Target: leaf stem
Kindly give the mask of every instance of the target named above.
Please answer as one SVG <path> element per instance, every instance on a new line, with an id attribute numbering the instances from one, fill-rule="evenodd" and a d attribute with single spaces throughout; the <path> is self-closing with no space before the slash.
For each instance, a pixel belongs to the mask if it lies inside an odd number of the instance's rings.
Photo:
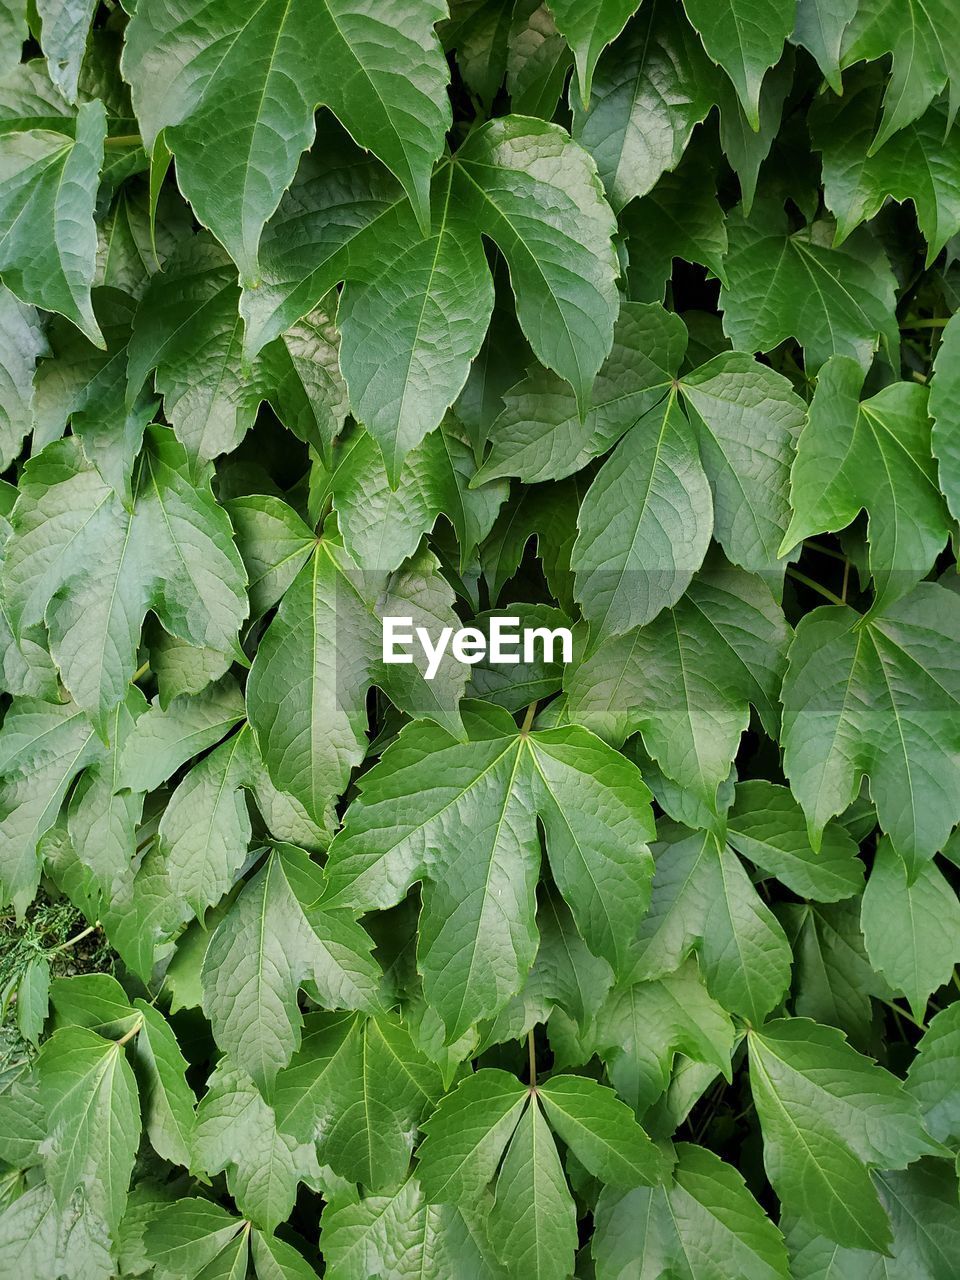
<path id="1" fill-rule="evenodd" d="M 834 605 L 844 605 L 845 601 L 840 597 L 808 576 L 792 566 L 788 566 L 786 572 L 797 581 L 817 592 Z"/>
<path id="2" fill-rule="evenodd" d="M 150 665 L 149 660 L 145 662 L 138 668 L 130 679 L 130 684 L 134 684 L 150 670 Z"/>
<path id="3" fill-rule="evenodd" d="M 528 1033 L 527 1041 L 528 1051 L 529 1073 L 529 1085 L 532 1091 L 536 1089 L 536 1059 L 534 1033 L 532 1028 Z"/>
<path id="4" fill-rule="evenodd" d="M 142 145 L 142 138 L 140 134 L 128 134 L 108 136 L 104 140 L 104 148 Z"/>
<path id="5" fill-rule="evenodd" d="M 951 317 L 937 317 L 933 318 L 922 318 L 912 319 L 905 322 L 900 326 L 901 329 L 909 331 L 944 328 L 948 324 Z"/>
<path id="6" fill-rule="evenodd" d="M 527 708 L 525 714 L 524 719 L 522 723 L 520 733 L 524 734 L 528 733 L 533 723 L 535 717 L 538 704 L 538 700 L 534 700 Z"/>
<path id="7" fill-rule="evenodd" d="M 927 1032 L 927 1026 L 923 1021 L 915 1017 L 910 1010 L 904 1008 L 893 1001 L 880 996 L 874 997 L 900 1017 L 906 1019 L 923 1032 Z"/>
<path id="8" fill-rule="evenodd" d="M 69 949 L 94 932 L 100 927 L 99 922 L 87 927 L 73 937 L 53 948 L 51 952 L 58 952 Z"/>
<path id="9" fill-rule="evenodd" d="M 136 1024 L 127 1032 L 115 1042 L 119 1048 L 128 1042 L 139 1033 L 143 1026 L 143 1020 L 142 1016 Z"/>

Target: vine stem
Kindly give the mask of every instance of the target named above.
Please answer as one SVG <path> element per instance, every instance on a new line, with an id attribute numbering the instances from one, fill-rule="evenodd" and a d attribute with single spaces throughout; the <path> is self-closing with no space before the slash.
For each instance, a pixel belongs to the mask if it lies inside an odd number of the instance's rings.
<path id="1" fill-rule="evenodd" d="M 534 1032 L 532 1028 L 528 1033 L 527 1041 L 528 1049 L 529 1073 L 529 1084 L 531 1089 L 536 1089 L 536 1061 Z"/>
<path id="2" fill-rule="evenodd" d="M 907 322 L 900 326 L 903 329 L 909 331 L 944 328 L 948 324 L 950 317 L 937 317 L 935 318 L 920 318 Z"/>
<path id="3" fill-rule="evenodd" d="M 845 601 L 840 597 L 808 576 L 792 566 L 787 566 L 787 573 L 793 578 L 817 592 L 834 605 L 844 605 Z"/>

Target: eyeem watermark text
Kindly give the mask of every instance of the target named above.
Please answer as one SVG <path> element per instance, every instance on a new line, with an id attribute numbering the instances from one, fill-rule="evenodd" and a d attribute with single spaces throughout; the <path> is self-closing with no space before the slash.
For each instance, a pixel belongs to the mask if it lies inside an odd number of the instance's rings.
<path id="1" fill-rule="evenodd" d="M 568 663 L 572 660 L 573 636 L 568 627 L 520 627 L 520 617 L 503 616 L 490 619 L 489 635 L 474 627 L 442 627 L 435 639 L 425 627 L 413 627 L 412 617 L 386 616 L 382 620 L 382 660 L 389 664 L 411 664 L 414 660 L 412 650 L 418 643 L 427 662 L 424 674 L 427 681 L 434 678 L 448 649 L 455 660 L 463 664 L 472 665 L 484 660 L 491 665 L 512 665 L 535 662 L 540 656 L 547 663 L 561 662 Z M 555 656 L 559 645 L 560 657 Z"/>

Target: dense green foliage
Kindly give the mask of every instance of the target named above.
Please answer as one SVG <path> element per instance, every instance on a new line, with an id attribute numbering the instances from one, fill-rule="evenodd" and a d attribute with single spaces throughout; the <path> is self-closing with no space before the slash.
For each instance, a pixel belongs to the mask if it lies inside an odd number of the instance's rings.
<path id="1" fill-rule="evenodd" d="M 949 0 L 452 0 L 285 0 L 0 0 L 0 1047 L 0 1274 L 21 1280 L 567 1280 L 955 1280 L 960 1273 L 960 903 L 960 598 L 954 550 L 960 498 L 960 17 Z M 485 629 L 498 614 L 575 633 L 572 662 L 394 664 L 382 660 L 382 618 Z"/>

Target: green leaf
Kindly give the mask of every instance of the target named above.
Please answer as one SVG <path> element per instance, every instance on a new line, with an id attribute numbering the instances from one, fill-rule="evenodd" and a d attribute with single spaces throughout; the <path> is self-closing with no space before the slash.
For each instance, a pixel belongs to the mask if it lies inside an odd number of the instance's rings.
<path id="1" fill-rule="evenodd" d="M 453 592 L 438 573 L 436 560 L 429 551 L 421 551 L 385 582 L 383 574 L 366 574 L 355 565 L 329 528 L 287 591 L 259 646 L 246 687 L 247 711 L 262 757 L 275 785 L 295 797 L 318 827 L 332 826 L 332 804 L 343 789 L 351 768 L 362 759 L 366 744 L 366 691 L 377 683 L 397 705 L 410 713 L 429 716 L 459 732 L 458 702 L 467 678 L 464 669 L 447 653 L 432 681 L 424 679 L 426 659 L 418 654 L 418 667 L 389 666 L 383 662 L 382 616 L 409 617 L 433 636 L 441 626 L 458 624 L 452 609 Z"/>
<path id="2" fill-rule="evenodd" d="M 760 88 L 766 71 L 777 63 L 787 37 L 791 34 L 795 18 L 795 5 L 785 0 L 683 0 L 687 16 L 700 35 L 708 55 L 726 71 L 735 87 L 751 127 L 756 131 L 760 128 L 759 109 Z"/>
<path id="3" fill-rule="evenodd" d="M 480 1018 L 495 1016 L 519 989 L 538 949 L 533 897 L 540 859 L 535 814 L 543 821 L 551 870 L 593 952 L 622 965 L 633 944 L 635 911 L 646 899 L 651 866 L 645 841 L 653 835 L 647 794 L 635 769 L 583 729 L 571 727 L 518 735 L 513 720 L 500 708 L 470 702 L 463 713 L 470 740 L 459 742 L 433 724 L 410 724 L 363 782 L 329 854 L 327 902 L 357 909 L 383 908 L 398 903 L 414 880 L 424 880 L 417 958 L 426 997 L 442 1017 L 451 1042 Z M 413 795 L 417 803 L 397 804 Z"/>
<path id="4" fill-rule="evenodd" d="M 409 195 L 421 225 L 427 223 L 430 170 L 440 154 L 451 117 L 446 94 L 447 70 L 433 26 L 446 12 L 439 5 L 403 3 L 388 18 L 366 0 L 332 0 L 300 11 L 272 1 L 251 12 L 244 5 L 225 4 L 204 24 L 202 6 L 191 3 L 170 11 L 151 3 L 137 9 L 126 35 L 123 64 L 147 147 L 151 150 L 160 131 L 177 161 L 178 182 L 204 225 L 209 226 L 237 263 L 245 283 L 257 283 L 260 232 L 295 173 L 298 159 L 314 139 L 314 111 L 319 103 L 329 107 L 362 146 L 374 152 L 398 177 Z"/>
<path id="5" fill-rule="evenodd" d="M 957 1246 L 960 1220 L 955 1191 L 955 1175 L 947 1164 L 925 1160 L 901 1173 L 888 1173 L 880 1176 L 878 1190 L 890 1215 L 893 1235 L 889 1256 L 881 1258 L 876 1254 L 839 1246 L 814 1233 L 806 1222 L 798 1220 L 788 1234 L 793 1276 L 798 1280 L 876 1280 L 881 1277 L 897 1280 L 935 1280 L 948 1275 Z"/>
<path id="6" fill-rule="evenodd" d="M 676 1146 L 678 1160 L 669 1183 L 662 1188 L 627 1191 L 603 1190 L 596 1210 L 596 1232 L 591 1247 L 598 1280 L 616 1280 L 630 1272 L 644 1278 L 670 1274 L 688 1280 L 714 1280 L 735 1275 L 743 1280 L 785 1280 L 790 1275 L 782 1236 L 754 1199 L 738 1172 L 704 1147 L 681 1143 Z"/>
<path id="7" fill-rule="evenodd" d="M 203 1199 L 184 1197 L 158 1209 L 145 1231 L 145 1253 L 159 1280 L 192 1280 L 201 1275 L 213 1277 L 225 1274 L 213 1265 L 217 1259 L 242 1259 L 242 1267 L 246 1267 L 247 1251 L 247 1233 L 241 1233 L 242 1222 L 219 1205 Z"/>
<path id="8" fill-rule="evenodd" d="M 706 554 L 713 523 L 711 494 L 689 426 L 673 391 L 665 400 L 636 424 L 598 475 L 587 494 L 578 517 L 579 533 L 570 561 L 576 575 L 576 591 L 591 627 L 592 643 L 652 621 L 662 610 L 677 604 Z"/>
<path id="9" fill-rule="evenodd" d="M 109 1280 L 116 1274 L 112 1260 L 110 1234 L 106 1226 L 88 1206 L 80 1192 L 66 1209 L 59 1209 L 49 1186 L 42 1183 L 28 1190 L 7 1207 L 0 1217 L 0 1263 L 10 1275 L 22 1275 L 41 1280 L 58 1280 L 69 1273 L 79 1280 Z"/>
<path id="10" fill-rule="evenodd" d="M 30 960 L 20 977 L 16 991 L 16 1005 L 17 1025 L 21 1036 L 36 1046 L 46 1020 L 48 1009 L 48 995 L 50 975 L 49 964 L 45 956 L 39 955 Z"/>
<path id="11" fill-rule="evenodd" d="M 395 1187 L 408 1169 L 417 1127 L 444 1091 L 440 1072 L 415 1046 L 407 1030 L 392 1018 L 315 1014 L 308 1021 L 301 1048 L 288 1067 L 278 1076 L 274 1093 L 278 1127 L 303 1142 L 316 1145 L 320 1161 L 351 1182 L 359 1182 L 374 1192 Z"/>
<path id="12" fill-rule="evenodd" d="M 142 999 L 134 1002 L 142 1020 L 133 1051 L 133 1067 L 139 1083 L 144 1127 L 157 1154 L 174 1164 L 189 1166 L 193 1147 L 196 1099 L 186 1079 L 187 1064 L 182 1055 L 174 1031 L 161 1013 Z"/>
<path id="13" fill-rule="evenodd" d="M 37 0 L 36 10 L 41 22 L 40 42 L 46 57 L 51 79 L 69 102 L 76 103 L 80 72 L 92 21 L 96 10 L 96 0 Z"/>
<path id="14" fill-rule="evenodd" d="M 609 353 L 619 304 L 614 281 L 618 271 L 612 246 L 606 246 L 616 227 L 590 158 L 558 127 L 516 116 L 493 120 L 472 134 L 456 155 L 456 183 L 464 214 L 497 244 L 507 261 L 521 327 L 539 361 L 569 382 L 584 408 L 595 376 Z M 569 322 L 575 313 L 578 321 L 575 334 Z M 550 209 L 549 219 L 539 216 L 541 209 Z"/>
<path id="15" fill-rule="evenodd" d="M 44 128 L 0 134 L 0 180 L 4 189 L 0 202 L 0 276 L 8 289 L 23 301 L 66 316 L 96 345 L 104 344 L 89 298 L 96 265 L 96 230 L 93 217 L 106 125 L 103 103 L 95 101 L 83 104 L 78 110 L 75 138 Z"/>
<path id="16" fill-rule="evenodd" d="M 580 94 L 584 102 L 589 103 L 594 70 L 600 54 L 620 34 L 628 20 L 639 6 L 639 0 L 589 0 L 585 3 L 574 0 L 553 0 L 551 7 L 557 28 L 574 53 Z"/>
<path id="17" fill-rule="evenodd" d="M 516 475 L 528 483 L 562 478 L 582 468 L 592 457 L 603 453 L 665 398 L 672 377 L 683 359 L 687 332 L 679 318 L 669 315 L 661 306 L 623 303 L 614 332 L 613 347 L 595 382 L 589 410 L 581 421 L 573 391 L 563 380 L 538 365 L 528 369 L 527 376 L 504 394 L 504 409 L 490 427 L 491 448 L 473 483 L 477 485 L 493 477 Z"/>
<path id="18" fill-rule="evenodd" d="M 724 331 L 736 347 L 750 351 L 770 351 L 790 337 L 803 345 L 807 369 L 814 372 L 833 355 L 850 356 L 866 371 L 882 341 L 896 348 L 898 338 L 894 315 L 895 282 L 885 257 L 867 236 L 850 237 L 843 248 L 831 247 L 832 229 L 820 222 L 788 235 L 786 219 L 780 212 L 759 203 L 749 221 L 732 214 L 727 223 L 729 249 L 726 261 L 726 283 L 721 290 Z"/>
<path id="19" fill-rule="evenodd" d="M 241 1212 L 271 1232 L 289 1216 L 295 1202 L 299 1179 L 313 1186 L 319 1185 L 320 1171 L 312 1145 L 299 1142 L 279 1130 L 274 1109 L 265 1102 L 251 1079 L 243 1072 L 221 1064 L 208 1080 L 208 1089 L 199 1105 L 188 1160 L 192 1168 L 211 1175 L 227 1170 L 227 1185 Z"/>
<path id="20" fill-rule="evenodd" d="M 448 1280 L 453 1274 L 466 1280 L 502 1280 L 506 1274 L 493 1257 L 486 1240 L 479 1239 L 475 1225 L 450 1206 L 427 1204 L 416 1178 L 411 1177 L 394 1193 L 381 1196 L 367 1195 L 358 1200 L 346 1195 L 328 1200 L 321 1221 L 321 1249 L 331 1268 L 344 1280 L 367 1280 L 370 1275 L 391 1274 L 399 1277 L 416 1276 L 428 1280 Z"/>
<path id="21" fill-rule="evenodd" d="M 523 1114 L 511 1138 L 497 1178 L 496 1199 L 487 1218 L 492 1245 L 502 1260 L 506 1258 L 517 1273 L 549 1280 L 561 1280 L 570 1275 L 578 1240 L 575 1208 L 551 1133 L 535 1098 Z"/>
<path id="22" fill-rule="evenodd" d="M 701 44 L 677 8 L 657 0 L 647 0 L 621 41 L 600 61 L 588 107 L 574 94 L 573 135 L 593 156 L 612 205 L 618 212 L 632 200 L 652 190 L 663 173 L 676 168 L 697 124 L 704 120 L 714 104 L 714 75 Z"/>
<path id="23" fill-rule="evenodd" d="M 130 344 L 127 377 L 127 401 L 136 396 L 152 369 L 157 369 L 156 388 L 164 397 L 165 414 L 191 458 L 203 462 L 235 449 L 254 422 L 260 403 L 268 400 L 282 421 L 301 439 L 325 449 L 341 427 L 347 411 L 346 394 L 337 365 L 337 339 L 331 316 L 336 299 L 320 298 L 314 308 L 245 364 L 242 355 L 242 322 L 237 310 L 240 297 L 235 268 L 221 248 L 205 235 L 185 239 L 163 271 L 153 277 L 138 308 Z"/>
<path id="24" fill-rule="evenodd" d="M 811 122 L 814 142 L 823 157 L 823 180 L 827 205 L 837 219 L 837 239 L 840 243 L 860 224 L 874 217 L 887 198 L 913 201 L 922 234 L 927 242 L 927 260 L 930 265 L 948 240 L 960 230 L 960 167 L 956 160 L 956 146 L 943 140 L 951 131 L 947 106 L 934 106 L 921 117 L 893 135 L 879 150 L 871 150 L 881 88 L 875 81 L 864 80 L 838 101 L 823 98 Z"/>
<path id="25" fill-rule="evenodd" d="M 646 748 L 669 777 L 695 793 L 712 813 L 717 811 L 717 788 L 726 780 L 739 740 L 749 721 L 749 705 L 753 703 L 772 736 L 778 734 L 779 710 L 776 701 L 784 668 L 788 634 L 787 625 L 767 587 L 757 579 L 716 561 L 696 577 L 679 603 L 646 626 L 606 642 L 568 675 L 569 716 L 618 745 L 632 732 L 640 730 Z"/>
<path id="26" fill-rule="evenodd" d="M 889 0 L 868 0 L 861 4 L 846 33 L 843 45 L 842 66 L 847 67 L 863 59 L 874 60 L 892 53 L 892 70 L 884 97 L 883 118 L 872 147 L 875 152 L 894 133 L 920 116 L 945 87 L 949 89 L 950 122 L 956 117 L 960 96 L 960 63 L 951 36 L 953 13 L 947 0 L 907 0 L 904 6 L 896 6 Z"/>
<path id="27" fill-rule="evenodd" d="M 690 958 L 677 969 L 654 980 L 616 987 L 597 1010 L 590 1037 L 607 1069 L 610 1080 L 619 1095 L 641 1115 L 668 1087 L 676 1055 L 680 1052 L 693 1061 L 709 1063 L 729 1079 L 735 1032 L 730 1017 L 708 994 L 700 978 L 696 961 Z"/>
<path id="28" fill-rule="evenodd" d="M 70 1027 L 59 1029 L 43 1046 L 37 1065 L 42 1105 L 46 1108 L 50 1138 L 44 1153 L 44 1172 L 60 1209 L 66 1209 L 78 1188 L 83 1188 L 88 1205 L 114 1230 L 122 1216 L 140 1133 L 140 1116 L 135 1079 L 120 1047 L 84 1028 Z"/>
<path id="29" fill-rule="evenodd" d="M 863 888 L 864 870 L 855 841 L 839 823 L 831 823 L 825 828 L 819 852 L 811 847 L 802 811 L 788 789 L 757 779 L 737 785 L 734 805 L 728 819 L 727 835 L 731 845 L 761 871 L 774 876 L 801 897 L 821 902 L 835 902 L 859 894 Z"/>
<path id="30" fill-rule="evenodd" d="M 25 435 L 30 427 L 34 369 L 39 358 L 47 354 L 48 348 L 35 311 L 19 302 L 9 290 L 0 286 L 0 333 L 2 337 L 2 355 L 0 359 L 0 466 L 5 470 L 14 460 L 19 452 Z"/>
<path id="31" fill-rule="evenodd" d="M 952 321 L 944 328 L 941 344 L 936 357 L 929 399 L 929 412 L 933 419 L 932 448 L 939 466 L 939 484 L 951 514 L 956 519 L 960 513 L 960 451 L 955 440 L 956 434 L 951 425 L 960 397 L 960 322 Z"/>
<path id="32" fill-rule="evenodd" d="M 960 603 L 954 593 L 926 582 L 881 613 L 863 618 L 847 607 L 824 607 L 804 617 L 798 626 L 783 687 L 784 768 L 794 794 L 804 810 L 815 849 L 826 822 L 855 801 L 864 775 L 868 776 L 880 823 L 913 873 L 941 847 L 957 819 L 955 762 L 942 746 L 950 738 L 960 693 L 951 658 L 954 635 L 960 633 Z"/>
<path id="33" fill-rule="evenodd" d="M 919 1103 L 926 1129 L 938 1140 L 947 1143 L 956 1143 L 960 1130 L 960 1101 L 955 1086 L 957 1068 L 960 1061 L 960 1003 L 955 1002 L 935 1015 L 916 1047 L 917 1051 L 907 1073 L 906 1088 Z"/>
<path id="34" fill-rule="evenodd" d="M 282 853 L 274 852 L 246 886 L 215 931 L 204 957 L 202 976 L 204 1008 L 220 1046 L 268 1093 L 280 1069 L 286 1065 L 299 1045 L 302 1020 L 297 1004 L 297 988 L 309 978 L 329 1008 L 376 1008 L 379 970 L 370 956 L 371 940 L 347 913 L 312 906 L 323 886 L 306 854 L 286 847 Z M 230 984 L 223 983 L 222 972 L 230 973 Z M 300 893 L 312 893 L 305 904 Z"/>
<path id="35" fill-rule="evenodd" d="M 89 973 L 76 975 L 66 978 L 55 978 L 52 984 L 51 995 L 56 1015 L 56 1026 L 81 1026 L 113 1039 L 118 1039 L 128 1032 L 134 1030 L 141 1020 L 118 981 L 108 974 Z"/>
<path id="36" fill-rule="evenodd" d="M 862 902 L 862 927 L 868 956 L 874 970 L 883 975 L 892 987 L 906 996 L 916 1017 L 922 1019 L 931 994 L 951 978 L 954 965 L 960 958 L 960 906 L 956 893 L 934 862 L 925 863 L 912 881 L 904 863 L 886 839 L 879 844 Z"/>
<path id="37" fill-rule="evenodd" d="M 442 426 L 425 437 L 406 457 L 395 489 L 391 489 L 380 452 L 371 436 L 358 427 L 338 445 L 331 471 L 316 464 L 311 474 L 311 509 L 320 510 L 328 497 L 336 511 L 345 546 L 357 564 L 365 570 L 392 571 L 416 551 L 423 533 L 429 533 L 442 513 L 452 524 L 459 542 L 461 567 L 465 567 L 480 542 L 487 536 L 509 491 L 504 482 L 483 483 L 470 448 L 462 437 L 455 419 L 449 415 Z"/>
<path id="38" fill-rule="evenodd" d="M 629 1108 L 617 1098 L 613 1092 L 586 1076 L 551 1076 L 547 1083 L 538 1087 L 538 1097 L 551 1126 L 589 1171 L 606 1184 L 627 1188 L 643 1184 L 652 1185 L 659 1181 L 662 1171 L 660 1153 L 637 1123 Z"/>
<path id="39" fill-rule="evenodd" d="M 155 790 L 191 758 L 216 745 L 244 716 L 243 700 L 233 676 L 226 676 L 194 695 L 175 698 L 164 707 L 157 698 L 137 721 L 120 754 L 118 786 L 144 792 Z"/>
<path id="40" fill-rule="evenodd" d="M 792 39 L 812 54 L 833 91 L 838 94 L 843 92 L 840 63 L 844 33 L 858 11 L 858 0 L 798 0 L 796 22 Z"/>
<path id="41" fill-rule="evenodd" d="M 873 972 L 867 957 L 860 926 L 860 900 L 849 900 L 833 905 L 811 905 L 787 907 L 781 916 L 794 952 L 794 1013 L 845 1031 L 856 1048 L 869 1048 L 875 1040 L 871 994 L 884 994 L 881 982 Z"/>
<path id="42" fill-rule="evenodd" d="M 75 438 L 57 442 L 32 459 L 25 475 L 5 557 L 4 576 L 5 599 L 15 628 L 46 621 L 52 653 L 67 687 L 100 724 L 122 698 L 137 666 L 137 651 L 144 614 L 151 608 L 169 631 L 190 643 L 236 654 L 236 633 L 247 612 L 244 574 L 227 515 L 215 504 L 208 481 L 195 488 L 189 483 L 186 454 L 166 428 L 152 428 L 134 477 L 132 510 L 128 510 L 85 461 Z"/>
<path id="43" fill-rule="evenodd" d="M 851 358 L 835 357 L 820 372 L 807 424 L 801 436 L 790 483 L 794 514 L 782 543 L 786 549 L 815 534 L 843 529 L 865 508 L 868 512 L 869 561 L 877 592 L 876 609 L 908 592 L 928 571 L 949 537 L 949 517 L 938 488 L 932 454 L 926 389 L 914 383 L 893 383 L 863 403 L 859 402 L 864 373 Z"/>
<path id="44" fill-rule="evenodd" d="M 651 906 L 639 929 L 640 954 L 633 977 L 648 979 L 672 972 L 697 947 L 707 988 L 713 998 L 724 1008 L 758 1024 L 779 1004 L 790 982 L 791 952 L 782 928 L 754 888 L 736 854 L 707 833 L 695 834 L 664 824 L 665 842 L 654 847 L 656 865 Z"/>
<path id="45" fill-rule="evenodd" d="M 851 1048 L 839 1032 L 802 1019 L 783 1019 L 749 1034 L 751 1085 L 763 1132 L 765 1168 L 786 1209 L 801 1213 L 828 1238 L 860 1248 L 884 1250 L 891 1238 L 890 1225 L 868 1171 L 871 1167 L 902 1168 L 923 1154 L 936 1153 L 937 1147 L 923 1130 L 917 1105 L 895 1077 Z"/>
<path id="46" fill-rule="evenodd" d="M 502 1154 L 515 1131 L 528 1098 L 528 1092 L 513 1075 L 499 1069 L 485 1069 L 464 1078 L 423 1125 L 425 1136 L 417 1152 L 417 1173 L 428 1201 L 432 1203 L 476 1203 L 500 1166 Z"/>
<path id="47" fill-rule="evenodd" d="M 0 827 L 3 837 L 0 859 L 0 880 L 4 901 L 13 903 L 21 914 L 34 896 L 41 872 L 36 849 L 42 836 L 54 824 L 64 798 L 77 772 L 100 756 L 103 749 L 89 720 L 74 702 L 50 703 L 37 699 L 25 698 L 16 700 L 7 711 L 0 734 Z"/>

